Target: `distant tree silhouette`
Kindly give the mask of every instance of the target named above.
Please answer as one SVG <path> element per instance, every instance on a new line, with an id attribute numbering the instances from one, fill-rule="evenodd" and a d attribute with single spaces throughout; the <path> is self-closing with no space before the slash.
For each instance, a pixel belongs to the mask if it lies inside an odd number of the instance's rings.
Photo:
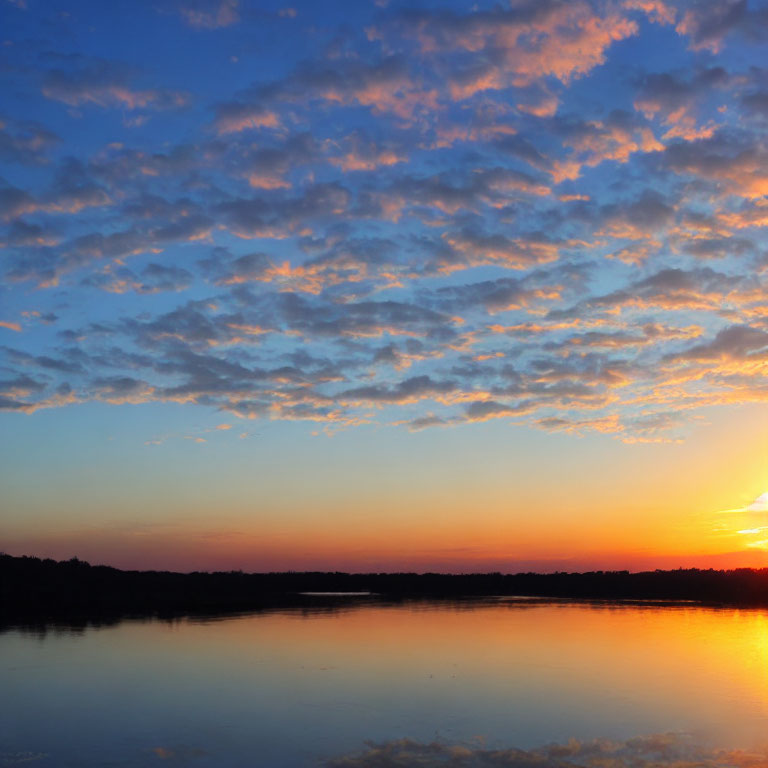
<path id="1" fill-rule="evenodd" d="M 164 571 L 124 571 L 106 566 L 93 566 L 74 557 L 67 561 L 0 555 L 0 624 L 26 617 L 35 621 L 65 618 L 97 618 L 105 620 L 124 615 L 174 615 L 292 607 L 311 609 L 322 607 L 323 598 L 302 593 L 373 593 L 378 599 L 399 600 L 427 598 L 462 600 L 487 596 L 519 596 L 600 600 L 666 601 L 695 601 L 713 605 L 768 605 L 768 569 L 740 569 L 725 571 L 686 569 L 632 573 L 628 571 L 597 571 L 584 573 L 516 574 L 489 573 L 454 575 L 431 573 L 381 573 L 353 574 L 338 572 L 245 573 L 241 571 L 176 573 Z M 338 606 L 343 595 L 326 603 Z"/>

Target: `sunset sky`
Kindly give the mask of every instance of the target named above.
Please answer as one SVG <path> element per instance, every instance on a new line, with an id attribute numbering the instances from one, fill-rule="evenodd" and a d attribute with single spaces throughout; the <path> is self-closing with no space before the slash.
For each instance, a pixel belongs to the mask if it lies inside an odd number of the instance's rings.
<path id="1" fill-rule="evenodd" d="M 503 571 L 616 568 L 768 566 L 768 139 L 768 4 L 747 1 L 577 0 L 465 2 L 186 0 L 0 0 L 0 550 L 135 568 Z"/>

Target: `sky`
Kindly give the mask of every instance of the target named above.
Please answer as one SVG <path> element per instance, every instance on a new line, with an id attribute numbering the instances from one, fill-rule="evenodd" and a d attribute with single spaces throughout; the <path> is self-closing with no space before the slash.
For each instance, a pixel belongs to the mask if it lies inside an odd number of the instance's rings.
<path id="1" fill-rule="evenodd" d="M 219 0 L 120 1 L 0 0 L 0 548 L 7 553 L 82 559 L 129 568 L 501 571 L 768 566 L 768 293 L 768 141 L 768 3 L 734 0 L 515 0 L 492 3 L 360 0 L 292 3 Z"/>

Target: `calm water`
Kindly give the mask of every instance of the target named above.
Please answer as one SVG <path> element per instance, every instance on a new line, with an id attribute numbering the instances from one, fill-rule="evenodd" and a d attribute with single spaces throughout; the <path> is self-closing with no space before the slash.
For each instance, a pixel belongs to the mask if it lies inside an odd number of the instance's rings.
<path id="1" fill-rule="evenodd" d="M 420 606 L 367 606 L 335 613 L 248 615 L 214 621 L 126 621 L 112 627 L 38 635 L 13 629 L 0 634 L 0 766 L 20 763 L 43 766 L 147 766 L 168 764 L 198 766 L 318 766 L 344 755 L 353 755 L 343 765 L 399 765 L 458 764 L 510 746 L 528 750 L 547 744 L 598 738 L 620 741 L 673 731 L 693 733 L 697 743 L 752 749 L 768 740 L 768 612 L 760 610 L 714 610 L 697 607 L 632 607 L 502 601 L 473 607 Z M 423 744 L 464 745 L 464 751 L 404 753 L 422 748 L 402 743 L 372 752 L 365 742 L 385 743 L 406 738 Z"/>

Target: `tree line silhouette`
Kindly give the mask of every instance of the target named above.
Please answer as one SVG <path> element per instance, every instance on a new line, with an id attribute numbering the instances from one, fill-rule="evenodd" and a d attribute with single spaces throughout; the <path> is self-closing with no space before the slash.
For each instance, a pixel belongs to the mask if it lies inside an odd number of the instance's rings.
<path id="1" fill-rule="evenodd" d="M 381 600 L 434 599 L 462 599 L 493 596 L 517 596 L 595 600 L 674 601 L 695 601 L 713 605 L 768 606 L 768 569 L 705 570 L 695 569 L 662 570 L 634 573 L 627 571 L 598 571 L 582 573 L 483 573 L 471 574 L 299 572 L 246 573 L 240 571 L 182 573 L 162 571 L 126 571 L 103 565 L 93 566 L 76 558 L 66 561 L 0 554 L 0 620 L 5 622 L 22 617 L 33 619 L 129 615 L 173 615 L 293 607 L 311 607 L 345 598 L 342 594 L 332 597 L 321 593 L 371 593 Z"/>

